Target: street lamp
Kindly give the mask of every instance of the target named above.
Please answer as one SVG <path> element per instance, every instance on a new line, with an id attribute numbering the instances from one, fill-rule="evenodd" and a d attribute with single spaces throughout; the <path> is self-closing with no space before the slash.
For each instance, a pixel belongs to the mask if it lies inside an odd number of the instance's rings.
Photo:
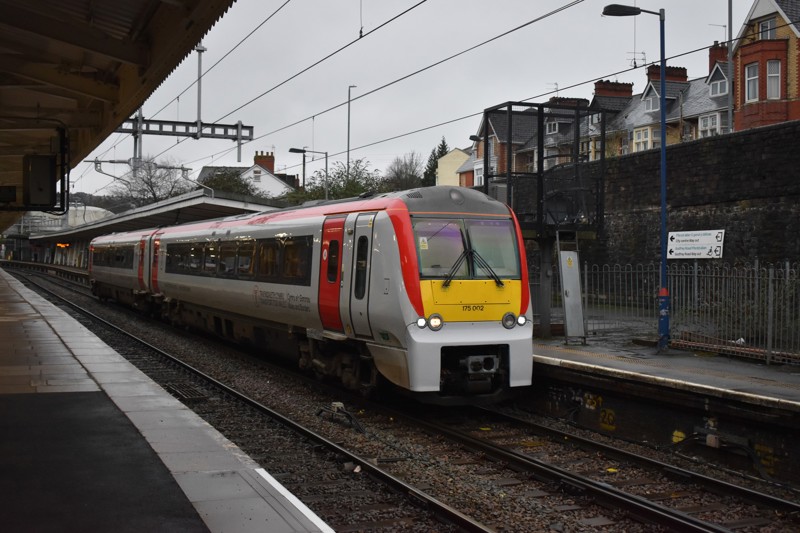
<path id="1" fill-rule="evenodd" d="M 347 146 L 346 169 L 346 179 L 349 180 L 350 174 L 349 175 L 350 163 L 350 113 L 351 93 L 351 89 L 358 87 L 354 85 L 348 85 L 348 94 L 347 117 Z"/>
<path id="2" fill-rule="evenodd" d="M 665 36 L 665 10 L 661 8 L 658 12 L 642 9 L 638 7 L 615 4 L 604 6 L 603 15 L 612 16 L 634 16 L 644 13 L 658 15 L 660 22 L 660 145 L 660 232 L 661 248 L 659 301 L 658 346 L 659 350 L 667 347 L 670 339 L 670 331 L 669 316 L 670 300 L 667 279 L 667 215 L 666 206 L 667 184 L 666 157 L 666 127 Z"/>
<path id="3" fill-rule="evenodd" d="M 303 186 L 305 181 L 305 154 L 308 153 L 324 154 L 325 158 L 325 167 L 324 190 L 325 200 L 328 200 L 328 152 L 310 150 L 303 148 L 290 148 L 289 151 L 291 153 L 303 153 Z"/>

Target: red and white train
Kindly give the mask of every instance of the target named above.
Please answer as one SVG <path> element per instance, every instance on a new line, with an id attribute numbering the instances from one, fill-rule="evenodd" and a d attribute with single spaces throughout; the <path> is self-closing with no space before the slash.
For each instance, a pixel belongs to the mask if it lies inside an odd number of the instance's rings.
<path id="1" fill-rule="evenodd" d="M 476 190 L 439 186 L 352 200 L 102 236 L 91 242 L 90 274 L 94 295 L 152 311 L 175 324 L 206 330 L 224 338 L 253 345 L 297 361 L 300 367 L 340 379 L 350 389 L 372 389 L 380 376 L 422 400 L 440 403 L 463 403 L 500 398 L 515 389 L 532 384 L 532 321 L 528 277 L 523 242 L 516 218 L 510 208 Z"/>

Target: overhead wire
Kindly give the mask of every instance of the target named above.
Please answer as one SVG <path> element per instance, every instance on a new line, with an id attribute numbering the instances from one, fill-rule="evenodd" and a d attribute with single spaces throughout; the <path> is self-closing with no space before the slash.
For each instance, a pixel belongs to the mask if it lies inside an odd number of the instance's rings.
<path id="1" fill-rule="evenodd" d="M 326 61 L 345 50 L 351 46 L 402 17 L 428 1 L 429 0 L 420 0 L 420 1 L 377 26 L 366 33 L 360 32 L 359 37 L 349 42 L 306 67 L 274 86 L 215 120 L 214 122 L 218 122 L 241 110 L 251 104 L 315 67 Z M 185 138 L 174 145 L 170 146 L 155 156 L 153 157 L 159 157 L 174 147 L 189 139 Z"/>
<path id="2" fill-rule="evenodd" d="M 526 22 L 483 41 L 391 81 L 355 97 L 350 102 L 359 100 L 445 63 L 525 28 L 584 2 L 586 0 L 574 0 L 547 13 L 534 18 Z M 355 40 L 299 72 L 291 77 L 220 118 L 221 120 L 250 104 L 327 59 L 359 40 Z M 346 105 L 348 101 L 340 103 L 267 133 L 261 135 L 247 142 L 253 142 L 264 138 L 330 112 Z M 189 162 L 191 163 L 229 153 L 236 148 L 232 148 Z M 423 3 L 424 0 L 408 10 L 363 35 L 368 35 L 405 13 Z M 157 155 L 162 155 L 172 148 L 171 146 Z"/>
<path id="3" fill-rule="evenodd" d="M 289 4 L 292 0 L 285 0 L 282 4 L 257 25 L 231 48 L 218 60 L 203 72 L 200 75 L 199 79 L 201 79 L 217 66 L 245 42 L 250 38 L 263 26 Z M 168 102 L 160 109 L 153 114 L 153 117 L 157 116 L 174 102 L 179 101 L 180 97 L 197 84 L 199 80 L 195 79 L 182 91 L 174 98 Z M 99 157 L 103 157 L 127 138 L 129 134 L 124 134 L 120 133 L 120 138 L 111 146 L 102 152 Z M 93 168 L 89 165 L 84 171 L 72 184 L 73 185 L 79 181 L 88 172 Z"/>
<path id="4" fill-rule="evenodd" d="M 358 100 L 437 66 L 553 15 L 582 3 L 585 0 L 576 0 L 489 39 L 429 65 L 362 94 L 350 100 Z M 351 151 L 362 149 L 380 144 L 460 121 L 481 116 L 481 111 L 427 126 L 352 148 Z M 361 39 L 356 39 L 328 55 L 275 86 L 223 116 L 220 120 L 256 101 L 274 90 L 355 43 Z M 245 144 L 259 140 L 300 124 L 306 121 L 339 108 L 347 104 L 346 101 L 256 137 Z M 616 76 L 649 66 L 659 62 L 651 62 L 644 65 L 629 68 L 559 88 L 560 91 L 575 88 L 611 76 Z M 226 155 L 237 148 L 233 147 L 187 162 L 189 164 Z M 368 35 L 411 10 L 417 7 L 427 0 L 422 1 L 363 35 Z M 678 58 L 705 50 L 708 46 L 705 46 L 665 58 L 669 60 Z M 519 101 L 525 102 L 553 94 L 555 91 L 548 91 Z M 722 43 L 729 45 L 739 39 L 738 37 Z M 344 151 L 329 154 L 329 156 L 342 155 Z M 176 145 L 174 145 L 157 155 L 161 155 Z"/>

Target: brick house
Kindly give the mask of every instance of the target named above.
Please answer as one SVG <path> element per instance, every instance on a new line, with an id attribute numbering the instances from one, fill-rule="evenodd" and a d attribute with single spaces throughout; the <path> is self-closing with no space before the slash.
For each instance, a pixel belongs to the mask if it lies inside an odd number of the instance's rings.
<path id="1" fill-rule="evenodd" d="M 739 33 L 734 45 L 735 93 L 734 127 L 736 131 L 788 121 L 800 119 L 800 8 L 800 0 L 755 0 Z"/>
<path id="2" fill-rule="evenodd" d="M 738 35 L 733 48 L 733 84 L 729 81 L 728 47 L 716 41 L 708 50 L 708 73 L 702 77 L 689 80 L 686 68 L 666 65 L 666 144 L 670 145 L 730 132 L 729 115 L 729 91 L 733 85 L 733 129 L 737 131 L 793 120 L 800 120 L 800 0 L 755 0 Z M 659 148 L 661 143 L 660 112 L 660 65 L 656 63 L 647 66 L 646 85 L 641 93 L 633 94 L 633 84 L 604 80 L 595 81 L 593 100 L 579 119 L 551 116 L 544 123 L 544 169 L 572 162 L 575 128 L 579 128 L 580 145 L 578 159 L 582 161 L 597 160 L 600 155 L 600 122 L 604 115 L 606 123 L 606 156 L 611 157 Z M 505 113 L 488 113 L 489 161 L 492 174 L 500 175 L 506 172 L 507 144 L 512 144 L 512 173 L 537 172 L 537 113 L 527 110 L 513 112 L 512 138 L 508 139 L 508 119 Z M 474 156 L 459 168 L 460 182 L 466 186 L 482 186 L 484 173 L 483 142 L 475 141 L 473 148 Z M 581 106 L 585 100 L 555 97 L 547 103 Z M 483 120 L 478 129 L 478 137 L 484 130 Z"/>
<path id="3" fill-rule="evenodd" d="M 198 177 L 198 182 L 202 184 L 209 177 L 225 172 L 234 171 L 244 179 L 252 183 L 257 189 L 259 193 L 271 198 L 276 198 L 296 189 L 298 185 L 296 176 L 276 173 L 274 169 L 275 159 L 273 152 L 255 152 L 253 165 L 249 167 L 231 166 L 203 166 Z"/>

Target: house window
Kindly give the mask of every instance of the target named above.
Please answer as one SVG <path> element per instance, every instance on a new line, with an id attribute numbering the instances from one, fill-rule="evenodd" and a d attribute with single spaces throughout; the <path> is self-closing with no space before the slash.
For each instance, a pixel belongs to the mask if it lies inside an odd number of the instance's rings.
<path id="1" fill-rule="evenodd" d="M 698 132 L 700 139 L 711 136 L 721 134 L 719 116 L 716 112 L 711 114 L 703 115 L 699 117 L 698 126 Z"/>
<path id="2" fill-rule="evenodd" d="M 763 21 L 758 24 L 758 37 L 760 40 L 775 39 L 776 37 L 776 22 L 774 18 Z"/>
<path id="3" fill-rule="evenodd" d="M 659 102 L 659 98 L 658 94 L 653 96 L 650 96 L 645 99 L 645 111 L 656 111 L 660 109 Z"/>
<path id="4" fill-rule="evenodd" d="M 710 87 L 710 95 L 713 97 L 727 94 L 728 89 L 727 88 L 727 79 L 722 79 L 711 82 Z"/>
<path id="5" fill-rule="evenodd" d="M 482 186 L 484 181 L 484 169 L 482 161 L 480 164 L 476 164 L 474 168 L 474 186 Z"/>
<path id="6" fill-rule="evenodd" d="M 649 136 L 650 128 L 641 128 L 634 130 L 633 134 L 634 148 L 634 152 L 644 151 L 650 148 L 649 140 Z"/>
<path id="7" fill-rule="evenodd" d="M 652 140 L 651 148 L 659 148 L 661 145 L 661 132 L 660 128 L 653 128 L 651 136 Z"/>
<path id="8" fill-rule="evenodd" d="M 780 99 L 781 94 L 780 87 L 780 67 L 781 65 L 779 60 L 769 60 L 767 63 L 767 99 Z"/>
<path id="9" fill-rule="evenodd" d="M 558 132 L 558 123 L 556 122 L 548 122 L 546 125 L 546 133 L 549 134 L 553 134 Z"/>
<path id="10" fill-rule="evenodd" d="M 259 170 L 254 170 L 253 175 L 253 181 L 256 183 L 260 183 L 261 181 L 261 171 Z"/>
<path id="11" fill-rule="evenodd" d="M 692 124 L 688 122 L 684 122 L 682 129 L 682 133 L 681 140 L 688 141 L 693 140 L 693 135 Z"/>
<path id="12" fill-rule="evenodd" d="M 745 66 L 745 98 L 746 102 L 757 101 L 759 97 L 758 90 L 758 63 L 752 63 Z"/>

